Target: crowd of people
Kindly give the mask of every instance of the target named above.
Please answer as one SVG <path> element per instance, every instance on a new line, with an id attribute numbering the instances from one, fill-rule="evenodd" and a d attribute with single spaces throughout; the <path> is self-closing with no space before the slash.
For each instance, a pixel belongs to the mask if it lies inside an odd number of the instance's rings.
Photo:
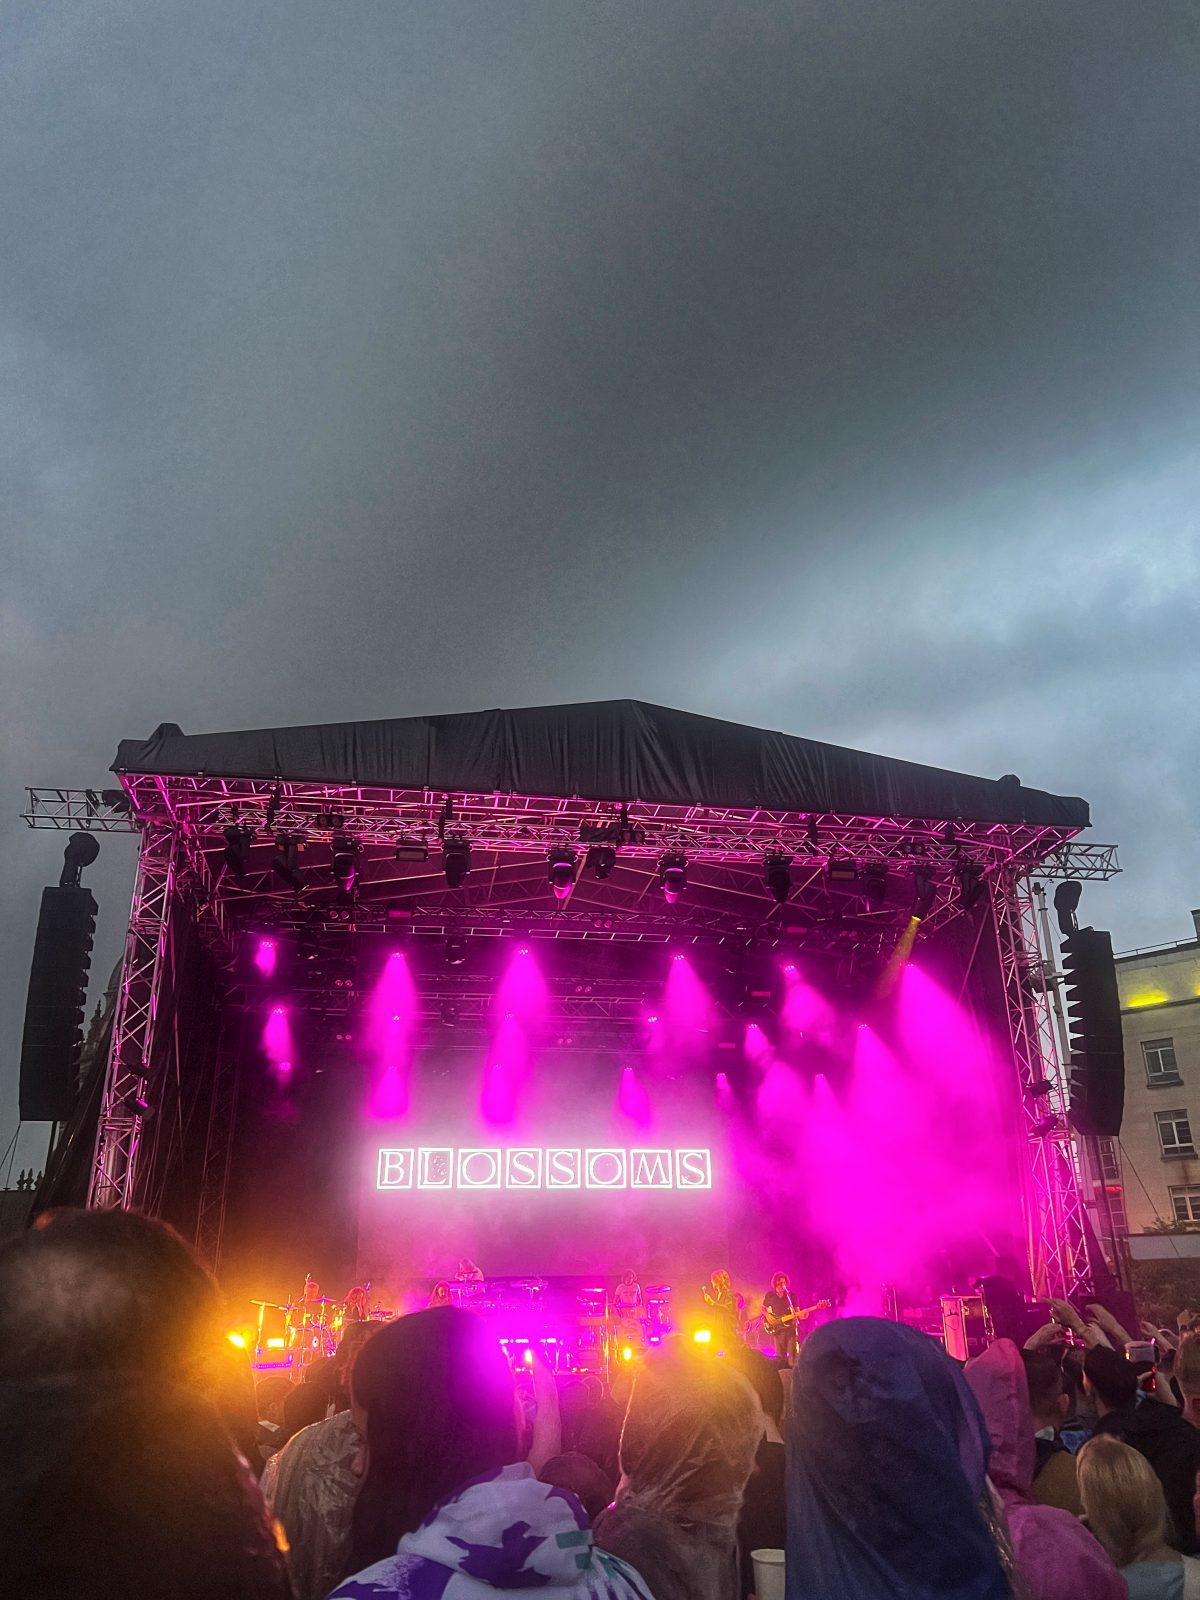
<path id="1" fill-rule="evenodd" d="M 719 1358 L 689 1344 L 665 1344 L 606 1387 L 596 1376 L 559 1381 L 542 1365 L 515 1376 L 494 1333 L 470 1311 L 448 1305 L 350 1329 L 336 1357 L 306 1369 L 303 1383 L 264 1377 L 256 1393 L 244 1355 L 227 1342 L 218 1287 L 181 1239 L 161 1224 L 128 1212 L 58 1212 L 0 1248 L 0 1598 L 138 1600 L 477 1600 L 501 1590 L 597 1600 L 742 1600 L 756 1590 L 754 1551 L 783 1551 L 786 1600 L 1189 1600 L 1198 1595 L 1200 1333 L 1181 1341 L 1168 1380 L 1102 1336 L 1070 1344 L 1038 1334 L 1024 1351 L 1003 1338 L 962 1367 L 925 1334 L 882 1318 L 836 1318 L 808 1337 L 792 1370 L 747 1349 Z"/>

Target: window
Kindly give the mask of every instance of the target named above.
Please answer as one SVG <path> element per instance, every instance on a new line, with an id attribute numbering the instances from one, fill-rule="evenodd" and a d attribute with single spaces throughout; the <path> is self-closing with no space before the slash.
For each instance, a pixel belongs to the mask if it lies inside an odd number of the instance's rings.
<path id="1" fill-rule="evenodd" d="M 1142 1047 L 1148 1084 L 1152 1086 L 1159 1084 L 1177 1084 L 1181 1082 L 1172 1037 L 1143 1041 Z"/>
<path id="2" fill-rule="evenodd" d="M 1174 1157 L 1191 1156 L 1195 1153 L 1187 1110 L 1171 1110 L 1156 1113 L 1156 1120 L 1163 1157 Z"/>
<path id="3" fill-rule="evenodd" d="M 1102 1179 L 1107 1183 L 1119 1183 L 1121 1178 L 1119 1160 L 1116 1148 L 1116 1141 L 1111 1138 L 1099 1138 L 1097 1144 L 1100 1161 L 1100 1171 Z"/>
<path id="4" fill-rule="evenodd" d="M 1128 1219 L 1125 1207 L 1123 1188 L 1120 1184 L 1105 1184 L 1104 1189 L 1104 1205 L 1106 1213 L 1110 1217 L 1114 1233 L 1120 1236 L 1127 1235 L 1129 1231 Z M 1196 1192 L 1200 1202 L 1200 1187 Z"/>
<path id="5" fill-rule="evenodd" d="M 1188 1222 L 1200 1223 L 1200 1186 L 1189 1186 L 1185 1187 L 1173 1187 L 1169 1190 L 1175 1221 Z"/>

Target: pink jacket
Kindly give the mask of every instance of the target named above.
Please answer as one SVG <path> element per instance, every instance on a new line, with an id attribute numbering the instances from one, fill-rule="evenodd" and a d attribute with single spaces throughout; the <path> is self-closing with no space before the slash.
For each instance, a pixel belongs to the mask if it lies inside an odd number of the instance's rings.
<path id="1" fill-rule="evenodd" d="M 983 1411 L 993 1447 L 987 1473 L 1004 1504 L 1017 1561 L 1035 1600 L 1127 1600 L 1129 1586 L 1111 1559 L 1089 1531 L 1068 1512 L 1034 1503 L 1031 1492 L 1036 1455 L 1033 1425 L 1023 1361 L 1014 1343 L 1000 1339 L 981 1355 L 967 1363 L 964 1374 Z"/>

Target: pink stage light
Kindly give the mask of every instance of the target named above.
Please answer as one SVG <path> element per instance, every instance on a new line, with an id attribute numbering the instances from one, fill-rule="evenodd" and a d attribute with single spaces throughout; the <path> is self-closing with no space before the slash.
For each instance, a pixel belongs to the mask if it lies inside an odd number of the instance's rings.
<path id="1" fill-rule="evenodd" d="M 618 1091 L 618 1112 L 621 1117 L 640 1129 L 650 1128 L 653 1120 L 652 1108 L 648 1092 L 634 1068 L 628 1065 L 622 1069 Z"/>
<path id="2" fill-rule="evenodd" d="M 825 997 L 803 978 L 793 962 L 783 966 L 784 990 L 781 1018 L 784 1028 L 792 1033 L 824 1035 L 832 1031 L 835 1021 L 834 1008 Z"/>
<path id="3" fill-rule="evenodd" d="M 480 1096 L 479 1111 L 483 1128 L 490 1130 L 509 1129 L 516 1121 L 521 1092 L 528 1079 L 532 1058 L 528 1037 L 518 1017 L 508 1016 L 502 1020 L 491 1044 Z"/>
<path id="4" fill-rule="evenodd" d="M 282 1083 L 287 1082 L 293 1071 L 294 1046 L 286 1010 L 283 1006 L 275 1006 L 268 1014 L 263 1028 L 262 1041 L 263 1050 L 274 1071 L 276 1078 Z"/>
<path id="5" fill-rule="evenodd" d="M 773 1058 L 773 1051 L 769 1040 L 757 1023 L 748 1023 L 745 1029 L 744 1046 L 746 1058 L 761 1069 Z"/>
<path id="6" fill-rule="evenodd" d="M 259 940 L 254 955 L 254 965 L 261 976 L 268 978 L 274 976 L 277 965 L 277 949 L 274 941 L 266 938 Z"/>
<path id="7" fill-rule="evenodd" d="M 368 1005 L 367 1045 L 373 1059 L 369 1107 L 372 1117 L 385 1120 L 403 1117 L 410 1108 L 410 1085 L 419 1001 L 406 957 L 401 951 L 393 951 L 386 961 Z"/>
<path id="8" fill-rule="evenodd" d="M 549 991 L 535 956 L 527 945 L 514 950 L 495 995 L 495 1010 L 503 1018 L 514 1015 L 531 1031 L 540 1029 L 546 1025 L 549 1014 Z"/>
<path id="9" fill-rule="evenodd" d="M 669 966 L 664 994 L 664 1010 L 673 1027 L 691 1032 L 706 1029 L 709 1025 L 712 1008 L 711 1000 L 705 987 L 682 952 L 676 952 Z"/>

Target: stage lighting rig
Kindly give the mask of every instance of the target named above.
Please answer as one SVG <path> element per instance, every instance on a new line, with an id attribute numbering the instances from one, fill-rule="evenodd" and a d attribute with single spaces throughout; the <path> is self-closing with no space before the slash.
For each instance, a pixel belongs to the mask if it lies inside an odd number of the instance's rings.
<path id="1" fill-rule="evenodd" d="M 93 864 L 100 853 L 100 843 L 92 834 L 85 832 L 76 832 L 71 835 L 64 851 L 64 862 L 59 881 L 59 888 L 77 888 L 81 886 L 82 869 Z"/>
<path id="2" fill-rule="evenodd" d="M 830 884 L 854 884 L 857 880 L 858 874 L 856 864 L 852 859 L 845 857 L 831 856 L 827 864 L 827 879 Z"/>
<path id="3" fill-rule="evenodd" d="M 305 886 L 305 878 L 298 865 L 300 841 L 297 837 L 281 833 L 276 839 L 276 853 L 271 862 L 272 872 L 288 887 L 298 894 Z"/>
<path id="4" fill-rule="evenodd" d="M 596 879 L 602 881 L 610 877 L 617 863 L 617 853 L 614 847 L 606 845 L 595 845 L 587 851 L 586 865 Z"/>
<path id="5" fill-rule="evenodd" d="M 230 824 L 224 828 L 223 835 L 226 842 L 223 852 L 223 861 L 228 871 L 240 881 L 246 881 L 249 869 L 251 848 L 254 836 L 252 830 L 239 824 Z"/>
<path id="6" fill-rule="evenodd" d="M 442 857 L 443 870 L 448 888 L 455 890 L 462 887 L 471 868 L 471 850 L 469 842 L 464 839 L 454 838 L 445 840 L 443 844 Z"/>
<path id="7" fill-rule="evenodd" d="M 911 909 L 912 918 L 918 921 L 927 916 L 932 907 L 936 893 L 936 883 L 925 869 L 917 869 L 913 875 L 913 895 Z"/>
<path id="8" fill-rule="evenodd" d="M 457 936 L 446 937 L 444 948 L 444 959 L 447 965 L 454 966 L 461 965 L 465 962 L 467 951 L 467 940 Z"/>
<path id="9" fill-rule="evenodd" d="M 764 881 L 776 902 L 782 906 L 787 900 L 792 886 L 792 856 L 782 853 L 771 853 L 764 860 Z"/>
<path id="10" fill-rule="evenodd" d="M 661 858 L 658 867 L 660 884 L 666 904 L 674 905 L 687 887 L 687 859 L 682 853 L 668 853 Z"/>
<path id="11" fill-rule="evenodd" d="M 1082 895 L 1082 884 L 1074 880 L 1062 881 L 1056 886 L 1053 898 L 1053 902 L 1061 935 L 1065 938 L 1078 930 L 1076 912 Z"/>
<path id="12" fill-rule="evenodd" d="M 353 895 L 358 879 L 358 858 L 362 848 L 357 841 L 344 835 L 338 835 L 332 842 L 332 871 L 335 882 L 339 890 L 348 897 Z"/>
<path id="13" fill-rule="evenodd" d="M 985 890 L 983 875 L 984 869 L 980 863 L 969 860 L 961 860 L 956 868 L 955 876 L 959 889 L 960 908 L 965 911 L 971 910 L 979 901 Z"/>
<path id="14" fill-rule="evenodd" d="M 885 901 L 888 882 L 888 875 L 886 867 L 879 863 L 872 863 L 864 868 L 862 876 L 862 885 L 864 894 L 869 906 L 873 909 L 879 909 Z"/>
<path id="15" fill-rule="evenodd" d="M 549 853 L 547 869 L 548 881 L 553 890 L 555 897 L 561 901 L 569 899 L 575 884 L 576 877 L 577 859 L 575 853 L 567 847 L 553 848 Z"/>

